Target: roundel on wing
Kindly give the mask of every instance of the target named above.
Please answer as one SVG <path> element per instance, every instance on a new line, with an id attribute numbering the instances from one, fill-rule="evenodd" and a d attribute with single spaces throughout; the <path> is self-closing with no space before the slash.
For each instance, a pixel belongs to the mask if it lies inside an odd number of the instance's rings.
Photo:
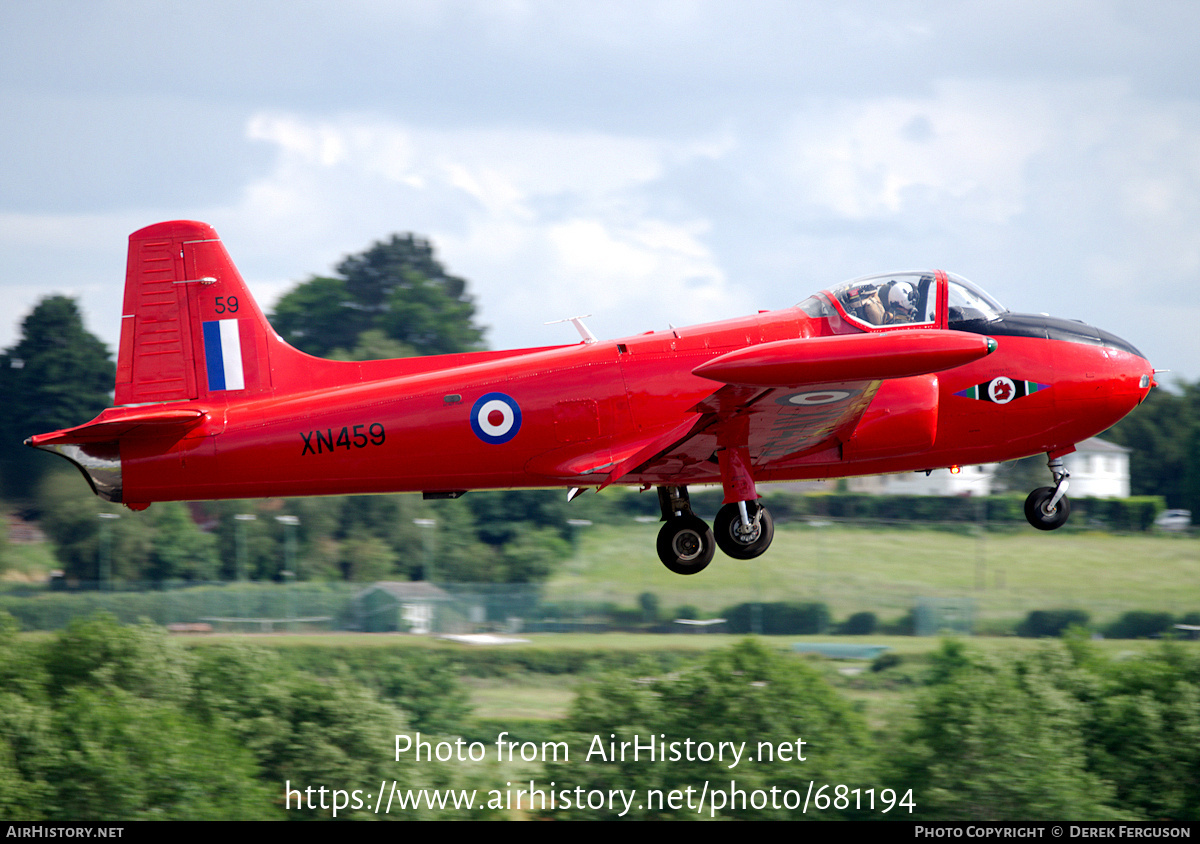
<path id="1" fill-rule="evenodd" d="M 470 420 L 472 429 L 478 438 L 486 443 L 497 444 L 508 442 L 518 433 L 522 420 L 520 407 L 512 397 L 500 392 L 493 392 L 482 395 L 474 404 L 471 411 Z"/>
<path id="2" fill-rule="evenodd" d="M 840 401 L 848 397 L 851 393 L 841 390 L 823 390 L 801 393 L 795 393 L 781 396 L 776 399 L 777 404 L 795 406 L 809 406 L 829 404 Z"/>

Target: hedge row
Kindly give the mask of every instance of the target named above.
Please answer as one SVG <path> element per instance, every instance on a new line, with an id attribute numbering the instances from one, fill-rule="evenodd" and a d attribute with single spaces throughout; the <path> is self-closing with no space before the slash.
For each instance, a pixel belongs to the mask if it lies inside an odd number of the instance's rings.
<path id="1" fill-rule="evenodd" d="M 1174 625 L 1179 624 L 1200 626 L 1200 612 L 1190 612 L 1177 617 L 1170 612 L 1137 610 L 1124 612 L 1116 621 L 1098 629 L 1106 638 L 1121 639 L 1154 638 L 1176 636 L 1182 633 Z M 1016 629 L 1017 636 L 1038 638 L 1043 637 L 1059 637 L 1071 627 L 1091 629 L 1090 616 L 1086 611 L 1079 609 L 1032 610 Z"/>
<path id="2" fill-rule="evenodd" d="M 1025 525 L 1024 496 L 1016 495 L 977 497 L 945 497 L 906 495 L 875 495 L 851 493 L 823 494 L 772 494 L 766 500 L 777 523 L 820 517 L 839 519 L 952 524 Z M 1156 495 L 1119 499 L 1080 498 L 1070 500 L 1072 514 L 1068 528 L 1100 527 L 1123 531 L 1146 531 L 1153 527 L 1155 518 L 1165 507 L 1165 501 Z"/>

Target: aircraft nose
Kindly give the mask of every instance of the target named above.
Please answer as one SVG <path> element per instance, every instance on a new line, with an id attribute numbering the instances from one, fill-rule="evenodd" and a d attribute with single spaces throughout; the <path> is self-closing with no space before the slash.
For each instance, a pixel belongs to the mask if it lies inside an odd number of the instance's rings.
<path id="1" fill-rule="evenodd" d="M 1081 420 L 1086 419 L 1092 431 L 1088 437 L 1106 429 L 1122 419 L 1144 400 L 1154 385 L 1153 368 L 1139 350 L 1128 342 L 1109 332 L 1078 322 L 1046 318 L 1043 323 L 1049 338 L 1068 341 L 1057 345 L 1056 357 L 1058 408 Z"/>
<path id="2" fill-rule="evenodd" d="M 1128 389 L 1137 399 L 1137 404 L 1144 400 L 1150 389 L 1156 385 L 1154 378 L 1154 369 L 1144 355 L 1132 344 L 1103 329 L 1094 329 L 1101 340 L 1112 365 L 1114 375 L 1119 385 L 1128 385 Z"/>
<path id="3" fill-rule="evenodd" d="M 1113 417 L 1114 423 L 1126 415 L 1144 400 L 1155 383 L 1153 367 L 1139 350 L 1130 343 L 1103 329 L 1093 328 L 1101 343 L 1102 357 L 1094 361 L 1094 378 Z"/>

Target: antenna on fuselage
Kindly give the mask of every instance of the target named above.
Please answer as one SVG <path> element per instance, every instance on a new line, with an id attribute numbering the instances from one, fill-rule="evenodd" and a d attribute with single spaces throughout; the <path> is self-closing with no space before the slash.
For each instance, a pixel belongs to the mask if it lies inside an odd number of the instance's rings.
<path id="1" fill-rule="evenodd" d="M 547 325 L 568 322 L 572 323 L 580 334 L 585 344 L 593 344 L 599 342 L 593 333 L 583 324 L 582 320 L 592 316 L 592 314 L 587 314 L 556 320 L 548 321 L 543 324 Z"/>

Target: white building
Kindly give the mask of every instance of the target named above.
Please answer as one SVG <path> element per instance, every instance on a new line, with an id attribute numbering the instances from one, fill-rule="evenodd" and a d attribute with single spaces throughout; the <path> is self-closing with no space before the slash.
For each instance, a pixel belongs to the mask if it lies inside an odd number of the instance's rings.
<path id="1" fill-rule="evenodd" d="M 848 489 L 853 492 L 892 495 L 971 496 L 986 496 L 991 494 L 996 464 L 979 466 L 963 466 L 956 474 L 947 469 L 937 469 L 927 475 L 923 472 L 914 472 L 853 478 L 848 480 Z"/>
<path id="2" fill-rule="evenodd" d="M 1099 498 L 1124 498 L 1130 495 L 1129 449 L 1097 438 L 1091 438 L 1078 444 L 1075 452 L 1064 457 L 1064 463 L 1070 475 L 1069 496 L 1076 498 L 1094 497 Z"/>
<path id="3" fill-rule="evenodd" d="M 922 472 L 852 478 L 848 480 L 848 488 L 854 492 L 874 494 L 895 494 L 953 496 L 984 496 L 992 494 L 994 476 L 998 463 L 980 466 L 963 466 L 957 474 L 941 468 L 928 475 Z M 1104 498 L 1128 497 L 1130 488 L 1129 469 L 1129 449 L 1097 438 L 1091 438 L 1078 444 L 1075 452 L 1065 457 L 1064 462 L 1070 475 L 1069 496 L 1073 498 L 1097 497 Z M 1047 468 L 1043 485 L 1053 486 L 1050 473 Z"/>

